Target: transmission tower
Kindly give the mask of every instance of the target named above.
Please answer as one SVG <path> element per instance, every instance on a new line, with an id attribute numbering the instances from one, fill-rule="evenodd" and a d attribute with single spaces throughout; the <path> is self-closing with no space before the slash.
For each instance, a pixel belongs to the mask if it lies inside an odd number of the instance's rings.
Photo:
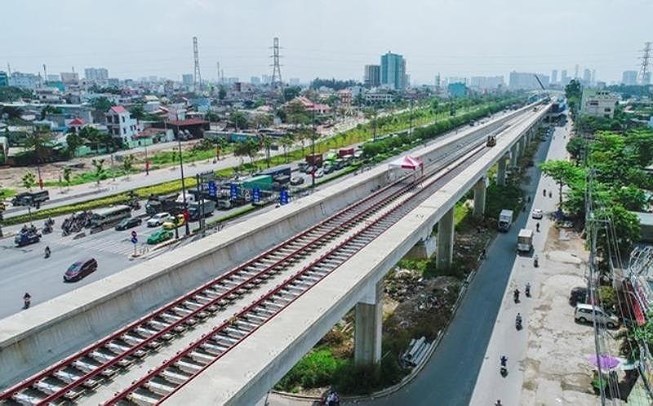
<path id="1" fill-rule="evenodd" d="M 641 63 L 639 75 L 640 84 L 645 85 L 650 84 L 650 73 L 648 69 L 649 64 L 651 59 L 651 42 L 645 42 L 645 47 L 642 51 L 642 55 L 640 58 L 642 62 Z"/>
<path id="2" fill-rule="evenodd" d="M 280 59 L 279 50 L 280 49 L 279 44 L 279 40 L 276 36 L 273 41 L 273 55 L 271 56 L 273 59 L 273 70 L 272 74 L 271 85 L 273 89 L 280 89 L 282 86 L 282 79 L 280 67 L 281 67 L 279 60 Z"/>
<path id="3" fill-rule="evenodd" d="M 195 92 L 201 91 L 201 78 L 199 60 L 198 42 L 197 37 L 193 37 L 193 42 L 194 64 L 194 88 Z"/>

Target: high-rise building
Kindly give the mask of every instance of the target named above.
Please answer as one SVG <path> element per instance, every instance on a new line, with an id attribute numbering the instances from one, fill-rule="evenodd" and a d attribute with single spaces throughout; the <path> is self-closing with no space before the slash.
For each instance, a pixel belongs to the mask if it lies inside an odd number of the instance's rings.
<path id="1" fill-rule="evenodd" d="M 558 71 L 554 69 L 551 74 L 551 84 L 555 84 L 557 83 L 558 75 Z"/>
<path id="2" fill-rule="evenodd" d="M 84 71 L 85 77 L 88 81 L 99 82 L 103 82 L 107 81 L 109 76 L 108 74 L 108 70 L 104 68 L 86 68 Z"/>
<path id="3" fill-rule="evenodd" d="M 622 75 L 622 84 L 630 86 L 637 85 L 637 80 L 638 72 L 636 71 L 624 71 Z"/>
<path id="4" fill-rule="evenodd" d="M 471 77 L 470 84 L 470 88 L 477 90 L 492 90 L 497 89 L 504 86 L 504 80 L 503 76 L 486 77 L 484 76 L 477 76 Z"/>
<path id="5" fill-rule="evenodd" d="M 365 65 L 364 72 L 364 85 L 367 87 L 376 87 L 380 86 L 381 66 L 379 65 Z"/>
<path id="6" fill-rule="evenodd" d="M 389 52 L 381 57 L 380 85 L 396 90 L 403 90 L 406 86 L 406 62 L 402 55 L 394 54 Z"/>
<path id="7" fill-rule="evenodd" d="M 77 84 L 79 81 L 79 74 L 76 72 L 63 72 L 59 75 L 61 75 L 61 79 L 64 84 Z"/>
<path id="8" fill-rule="evenodd" d="M 186 86 L 190 86 L 194 84 L 194 75 L 192 74 L 183 74 L 182 77 L 182 84 Z"/>
<path id="9" fill-rule="evenodd" d="M 586 86 L 587 85 L 591 84 L 591 73 L 590 69 L 586 69 L 588 68 L 584 69 L 583 78 L 583 82 Z"/>
<path id="10" fill-rule="evenodd" d="M 2 71 L 0 71 L 0 87 L 5 87 L 9 86 L 9 78 L 6 72 Z"/>
<path id="11" fill-rule="evenodd" d="M 566 86 L 569 82 L 570 80 L 568 76 L 567 75 L 567 70 L 562 70 L 561 73 L 561 78 L 560 83 L 562 86 Z"/>
<path id="12" fill-rule="evenodd" d="M 516 90 L 520 89 L 527 90 L 537 90 L 542 89 L 537 79 L 538 77 L 545 89 L 549 84 L 549 77 L 545 75 L 532 73 L 522 72 L 516 72 L 514 71 L 510 73 L 509 80 L 509 85 L 510 89 Z"/>
<path id="13" fill-rule="evenodd" d="M 257 76 L 252 76 L 250 80 L 250 83 L 254 85 L 259 85 L 261 82 L 261 78 Z"/>

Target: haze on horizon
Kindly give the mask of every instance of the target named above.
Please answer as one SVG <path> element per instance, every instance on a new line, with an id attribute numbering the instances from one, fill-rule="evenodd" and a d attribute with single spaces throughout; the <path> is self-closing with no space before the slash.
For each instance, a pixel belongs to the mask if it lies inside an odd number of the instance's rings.
<path id="1" fill-rule="evenodd" d="M 432 84 L 436 74 L 457 77 L 507 75 L 512 70 L 550 74 L 552 69 L 567 69 L 569 77 L 574 74 L 575 67 L 595 69 L 597 79 L 608 82 L 620 80 L 623 70 L 638 70 L 643 43 L 653 39 L 649 24 L 653 11 L 653 0 L 552 0 L 541 2 L 518 0 L 408 0 L 393 2 L 366 0 L 224 0 L 115 0 L 108 2 L 81 0 L 2 0 L 3 27 L 0 31 L 0 69 L 5 70 L 9 62 L 13 71 L 40 73 L 45 63 L 49 74 L 71 71 L 72 66 L 82 76 L 86 67 L 106 67 L 111 77 L 132 78 L 155 76 L 179 80 L 182 74 L 193 72 L 192 36 L 198 36 L 202 78 L 211 80 L 217 79 L 216 62 L 220 62 L 225 77 L 237 77 L 246 82 L 251 76 L 270 75 L 272 37 L 280 38 L 283 81 L 296 77 L 306 81 L 317 77 L 362 80 L 364 64 L 379 64 L 380 55 L 388 51 L 401 54 L 407 59 L 407 72 L 415 83 Z"/>

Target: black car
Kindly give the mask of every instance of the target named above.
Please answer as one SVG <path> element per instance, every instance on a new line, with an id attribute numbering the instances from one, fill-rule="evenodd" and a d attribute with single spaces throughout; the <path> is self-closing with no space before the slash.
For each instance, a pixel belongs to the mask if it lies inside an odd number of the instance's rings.
<path id="1" fill-rule="evenodd" d="M 135 217 L 131 217 L 123 220 L 118 224 L 115 226 L 115 230 L 119 231 L 124 230 L 141 225 L 142 223 L 142 219 L 140 218 Z"/>
<path id="2" fill-rule="evenodd" d="M 587 297 L 587 288 L 585 287 L 574 287 L 571 291 L 570 293 L 569 302 L 570 305 L 575 307 L 578 303 L 586 303 Z"/>
<path id="3" fill-rule="evenodd" d="M 97 261 L 93 258 L 77 261 L 71 265 L 65 273 L 63 277 L 64 282 L 71 282 L 78 281 L 97 270 Z"/>

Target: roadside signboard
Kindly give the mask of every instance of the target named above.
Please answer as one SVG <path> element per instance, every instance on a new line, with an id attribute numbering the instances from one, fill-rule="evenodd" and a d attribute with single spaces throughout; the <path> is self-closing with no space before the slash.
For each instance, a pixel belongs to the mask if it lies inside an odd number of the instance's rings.
<path id="1" fill-rule="evenodd" d="M 208 184 L 208 188 L 209 196 L 213 197 L 217 197 L 217 186 L 215 182 L 216 181 L 209 181 Z"/>
<path id="2" fill-rule="evenodd" d="M 258 188 L 253 188 L 252 193 L 252 202 L 257 203 L 260 201 L 260 189 Z"/>
<path id="3" fill-rule="evenodd" d="M 232 200 L 236 200 L 238 197 L 238 187 L 236 184 L 232 183 L 230 186 L 230 199 Z"/>
<path id="4" fill-rule="evenodd" d="M 279 198 L 280 200 L 280 204 L 283 205 L 288 204 L 289 200 L 288 190 L 286 189 L 282 189 L 280 192 Z"/>

